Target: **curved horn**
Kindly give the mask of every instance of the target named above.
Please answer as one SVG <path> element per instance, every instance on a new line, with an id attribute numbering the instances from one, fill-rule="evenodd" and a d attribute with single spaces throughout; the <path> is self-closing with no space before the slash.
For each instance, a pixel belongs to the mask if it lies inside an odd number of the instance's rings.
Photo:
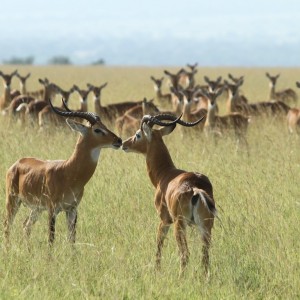
<path id="1" fill-rule="evenodd" d="M 66 110 L 67 111 L 63 111 L 54 107 L 50 99 L 49 98 L 49 103 L 54 112 L 62 116 L 67 117 L 78 117 L 87 120 L 92 126 L 98 121 L 100 121 L 100 118 L 96 114 L 88 112 L 75 112 L 70 110 L 67 106 L 64 100 L 62 99 L 63 104 Z"/>
<path id="2" fill-rule="evenodd" d="M 194 122 L 187 122 L 180 119 L 180 118 L 182 115 L 178 118 L 175 117 L 177 116 L 162 114 L 160 115 L 156 115 L 155 118 L 164 119 L 162 120 L 167 120 L 176 121 L 176 123 L 186 127 L 191 127 L 196 125 L 202 121 L 205 117 L 207 115 L 203 114 L 201 117 L 201 118 Z M 170 122 L 169 124 L 171 124 Z"/>
<path id="3" fill-rule="evenodd" d="M 198 124 L 204 119 L 206 115 L 204 114 L 205 115 L 201 116 L 201 118 L 194 122 L 186 122 L 182 120 L 179 120 L 177 123 L 183 126 L 188 127 L 192 127 Z"/>
<path id="4" fill-rule="evenodd" d="M 148 122 L 151 127 L 156 124 L 156 125 L 165 126 L 170 126 L 175 124 L 179 121 L 182 116 L 182 114 L 177 118 L 174 116 L 166 114 L 161 114 L 159 115 L 153 116 L 147 115 L 143 116 L 141 123 L 141 129 L 143 124 L 143 123 Z M 169 120 L 172 122 L 164 122 L 161 120 Z"/>

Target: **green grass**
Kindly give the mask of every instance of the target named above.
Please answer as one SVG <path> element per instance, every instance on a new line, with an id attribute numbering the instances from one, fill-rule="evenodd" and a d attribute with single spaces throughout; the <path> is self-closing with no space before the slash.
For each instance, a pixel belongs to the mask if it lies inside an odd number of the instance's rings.
<path id="1" fill-rule="evenodd" d="M 62 213 L 57 220 L 55 244 L 50 254 L 47 245 L 47 213 L 43 214 L 32 230 L 30 253 L 23 240 L 22 224 L 28 213 L 28 208 L 21 207 L 14 224 L 11 236 L 12 246 L 8 254 L 3 247 L 3 228 L 0 226 L 0 299 L 96 299 L 300 299 L 300 189 L 300 163 L 299 138 L 288 135 L 286 124 L 282 121 L 266 119 L 252 122 L 248 134 L 250 158 L 243 151 L 236 153 L 234 141 L 230 138 L 221 139 L 217 144 L 192 130 L 184 137 L 179 127 L 165 139 L 176 166 L 188 170 L 201 172 L 209 176 L 214 186 L 215 198 L 221 221 L 216 220 L 213 232 L 213 242 L 211 250 L 211 275 L 208 283 L 202 276 L 201 261 L 201 239 L 196 229 L 188 228 L 188 243 L 191 255 L 185 278 L 178 279 L 179 259 L 176 242 L 171 229 L 163 251 L 162 272 L 155 272 L 156 231 L 159 221 L 153 204 L 154 190 L 147 175 L 144 157 L 108 149 L 102 150 L 96 172 L 86 187 L 84 197 L 80 205 L 75 250 L 66 241 L 67 234 L 65 217 Z M 75 83 L 82 87 L 88 82 L 99 84 L 108 81 L 109 85 L 103 92 L 103 103 L 154 97 L 150 75 L 161 76 L 163 68 L 121 68 L 31 67 L 32 77 L 30 90 L 40 88 L 33 78 L 46 77 L 66 88 Z M 66 159 L 71 155 L 78 136 L 69 129 L 39 132 L 35 129 L 22 128 L 18 125 L 8 126 L 5 118 L 0 118 L 0 197 L 2 201 L 0 208 L 1 224 L 5 213 L 5 173 L 10 165 L 23 156 L 31 156 L 47 159 Z M 263 69 L 198 69 L 198 82 L 202 82 L 203 74 L 213 78 L 230 72 L 237 75 L 245 75 L 244 94 L 254 101 L 264 100 L 268 93 L 268 83 Z M 297 69 L 273 69 L 270 73 L 282 72 L 282 86 L 293 86 L 299 73 Z M 80 106 L 74 94 L 73 107 Z M 19 67 L 21 75 L 28 71 Z M 13 68 L 3 67 L 3 73 Z M 17 80 L 13 83 L 17 88 Z"/>

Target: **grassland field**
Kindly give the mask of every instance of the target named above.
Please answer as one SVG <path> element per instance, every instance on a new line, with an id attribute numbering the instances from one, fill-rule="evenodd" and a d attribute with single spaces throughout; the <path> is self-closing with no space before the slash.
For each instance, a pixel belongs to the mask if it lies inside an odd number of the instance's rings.
<path id="1" fill-rule="evenodd" d="M 179 280 L 179 255 L 173 232 L 170 231 L 163 251 L 162 268 L 160 272 L 155 271 L 156 234 L 159 218 L 153 206 L 154 189 L 147 175 L 144 157 L 136 154 L 127 154 L 119 150 L 103 149 L 95 174 L 86 186 L 84 196 L 79 208 L 76 245 L 74 250 L 66 241 L 67 231 L 64 213 L 58 216 L 54 246 L 50 254 L 47 243 L 48 231 L 47 213 L 43 214 L 34 227 L 31 238 L 31 252 L 27 250 L 23 237 L 22 225 L 28 213 L 28 208 L 21 207 L 13 225 L 10 252 L 5 251 L 3 239 L 3 226 L 0 227 L 0 299 L 300 299 L 300 141 L 298 137 L 289 134 L 285 119 L 263 118 L 251 122 L 247 136 L 250 147 L 250 157 L 242 151 L 236 152 L 233 137 L 224 137 L 218 143 L 193 130 L 183 135 L 179 127 L 165 139 L 176 167 L 205 173 L 213 183 L 216 203 L 220 219 L 215 222 L 212 238 L 210 278 L 208 282 L 202 277 L 201 258 L 201 240 L 197 229 L 188 228 L 188 243 L 191 256 L 185 276 Z M 4 74 L 17 69 L 21 75 L 32 72 L 27 85 L 28 91 L 42 88 L 36 79 L 46 77 L 66 90 L 75 84 L 84 89 L 87 83 L 98 85 L 108 81 L 108 85 L 102 92 L 103 104 L 154 97 L 154 91 L 150 76 L 162 77 L 164 68 L 175 73 L 179 68 L 122 67 L 28 66 L 0 66 Z M 66 159 L 72 154 L 78 136 L 68 128 L 39 132 L 37 128 L 8 124 L 6 117 L 0 116 L 0 192 L 0 220 L 2 225 L 5 214 L 5 174 L 10 165 L 21 157 L 30 156 L 46 159 Z M 278 89 L 290 87 L 296 90 L 295 82 L 300 79 L 300 69 L 268 68 L 199 68 L 195 79 L 202 84 L 204 74 L 214 79 L 220 75 L 225 78 L 229 72 L 236 76 L 245 75 L 245 82 L 241 89 L 251 102 L 267 100 L 269 91 L 268 80 L 264 73 L 282 74 L 278 81 Z M 71 108 L 79 107 L 78 96 L 74 93 L 69 103 Z M 18 79 L 13 78 L 12 88 L 19 88 Z M 94 111 L 92 94 L 88 110 Z M 221 113 L 224 113 L 224 102 L 220 99 Z M 0 94 L 4 93 L 1 83 Z M 166 85 L 163 91 L 168 92 Z"/>

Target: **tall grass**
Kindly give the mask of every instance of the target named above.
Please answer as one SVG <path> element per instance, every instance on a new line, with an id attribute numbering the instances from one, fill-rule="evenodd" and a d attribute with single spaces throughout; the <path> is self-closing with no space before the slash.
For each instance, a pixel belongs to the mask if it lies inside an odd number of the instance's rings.
<path id="1" fill-rule="evenodd" d="M 209 176 L 214 186 L 215 198 L 221 221 L 216 220 L 213 232 L 213 242 L 211 250 L 211 275 L 208 283 L 202 276 L 201 261 L 201 239 L 196 229 L 188 228 L 188 241 L 191 257 L 185 276 L 178 280 L 179 260 L 176 242 L 171 230 L 164 248 L 161 272 L 155 272 L 156 231 L 159 221 L 153 204 L 154 192 L 146 171 L 144 157 L 108 149 L 102 150 L 96 172 L 86 187 L 83 199 L 80 203 L 76 246 L 72 248 L 66 241 L 67 232 L 64 214 L 58 216 L 55 243 L 51 253 L 47 246 L 47 213 L 43 214 L 34 227 L 31 238 L 31 252 L 28 251 L 23 239 L 22 224 L 29 211 L 22 206 L 16 217 L 11 235 L 12 247 L 7 254 L 3 246 L 3 229 L 0 230 L 0 299 L 52 299 L 56 298 L 77 299 L 245 299 L 300 299 L 300 233 L 299 219 L 300 211 L 300 162 L 299 139 L 288 135 L 286 125 L 282 120 L 264 119 L 251 122 L 248 134 L 250 157 L 243 151 L 237 151 L 233 138 L 224 138 L 216 143 L 191 129 L 184 137 L 179 127 L 165 140 L 176 166 L 188 170 L 201 172 Z M 47 77 L 66 88 L 75 83 L 82 87 L 88 82 L 98 84 L 108 81 L 109 85 L 103 92 L 103 103 L 154 97 L 150 75 L 161 76 L 163 68 L 114 68 L 36 67 L 30 69 L 33 75 L 31 89 L 40 88 L 34 84 L 34 78 Z M 12 163 L 23 156 L 32 156 L 44 159 L 66 159 L 71 155 L 78 136 L 69 129 L 40 132 L 35 128 L 23 128 L 17 124 L 8 126 L 6 118 L 0 118 L 0 196 L 2 200 L 0 215 L 2 221 L 5 214 L 5 172 Z M 214 77 L 231 73 L 245 75 L 244 93 L 253 101 L 264 100 L 268 93 L 268 83 L 262 69 L 221 69 L 199 69 L 198 82 L 202 82 L 202 75 Z M 292 86 L 299 75 L 299 70 L 286 69 L 282 70 L 274 69 L 269 73 L 281 71 L 283 84 Z M 80 106 L 74 94 L 73 107 Z M 28 71 L 19 67 L 20 73 Z"/>

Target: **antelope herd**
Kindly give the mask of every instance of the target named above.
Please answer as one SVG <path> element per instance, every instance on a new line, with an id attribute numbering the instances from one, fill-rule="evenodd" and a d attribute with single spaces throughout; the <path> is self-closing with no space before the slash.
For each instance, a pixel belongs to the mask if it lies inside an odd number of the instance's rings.
<path id="1" fill-rule="evenodd" d="M 43 89 L 35 91 L 27 91 L 26 82 L 32 74 L 21 76 L 17 70 L 9 74 L 0 73 L 3 80 L 4 91 L 0 99 L 0 108 L 2 117 L 39 127 L 44 129 L 51 126 L 63 126 L 67 123 L 71 129 L 80 133 L 73 153 L 69 159 L 51 161 L 28 157 L 20 159 L 9 168 L 6 175 L 6 216 L 4 224 L 5 241 L 8 247 L 11 226 L 21 203 L 30 208 L 30 213 L 24 223 L 24 235 L 29 237 L 33 225 L 44 210 L 48 211 L 49 223 L 49 245 L 53 244 L 55 232 L 55 221 L 58 213 L 64 211 L 66 215 L 70 242 L 75 243 L 75 237 L 78 206 L 83 196 L 84 187 L 94 174 L 102 148 L 121 148 L 126 152 L 144 153 L 149 177 L 155 188 L 155 206 L 160 218 L 157 235 L 156 267 L 160 268 L 162 247 L 171 224 L 175 225 L 175 235 L 180 254 L 181 264 L 180 272 L 183 273 L 188 262 L 189 254 L 186 237 L 186 225 L 196 225 L 200 231 L 203 243 L 203 263 L 205 274 L 208 274 L 209 262 L 209 248 L 211 241 L 211 232 L 217 212 L 213 194 L 213 188 L 207 176 L 196 172 L 187 172 L 176 168 L 162 137 L 171 133 L 178 124 L 184 129 L 191 128 L 197 133 L 216 138 L 233 134 L 239 147 L 244 145 L 249 156 L 249 145 L 247 139 L 247 131 L 250 121 L 258 117 L 275 117 L 286 118 L 288 131 L 300 134 L 300 109 L 291 106 L 297 106 L 297 93 L 291 88 L 276 92 L 276 84 L 280 74 L 273 76 L 265 74 L 270 84 L 269 100 L 251 103 L 240 89 L 244 82 L 244 76 L 238 77 L 228 74 L 228 80 L 222 80 L 221 75 L 214 80 L 204 76 L 204 86 L 196 83 L 197 64 L 187 65 L 188 71 L 183 68 L 174 74 L 164 69 L 164 75 L 159 78 L 149 75 L 149 82 L 154 84 L 154 99 L 116 103 L 104 106 L 101 102 L 101 92 L 108 84 L 96 85 L 89 83 L 82 89 L 75 84 L 66 91 L 46 78 L 38 80 Z M 79 96 L 81 105 L 79 110 L 69 110 L 68 103 L 70 96 L 76 92 Z M 11 81 L 15 75 L 20 81 L 20 91 L 11 89 Z M 222 94 L 226 97 L 226 114 L 219 114 L 219 104 L 223 99 Z M 91 92 L 94 97 L 94 112 L 88 112 L 88 97 Z M 120 136 L 131 136 L 124 141 L 107 128 L 104 124 L 115 127 Z M 52 102 L 57 95 L 62 96 L 62 104 L 58 107 L 53 106 Z M 170 91 L 162 92 L 168 86 Z M 296 82 L 297 87 L 300 88 L 300 82 Z M 155 125 L 162 126 L 155 130 Z"/>

